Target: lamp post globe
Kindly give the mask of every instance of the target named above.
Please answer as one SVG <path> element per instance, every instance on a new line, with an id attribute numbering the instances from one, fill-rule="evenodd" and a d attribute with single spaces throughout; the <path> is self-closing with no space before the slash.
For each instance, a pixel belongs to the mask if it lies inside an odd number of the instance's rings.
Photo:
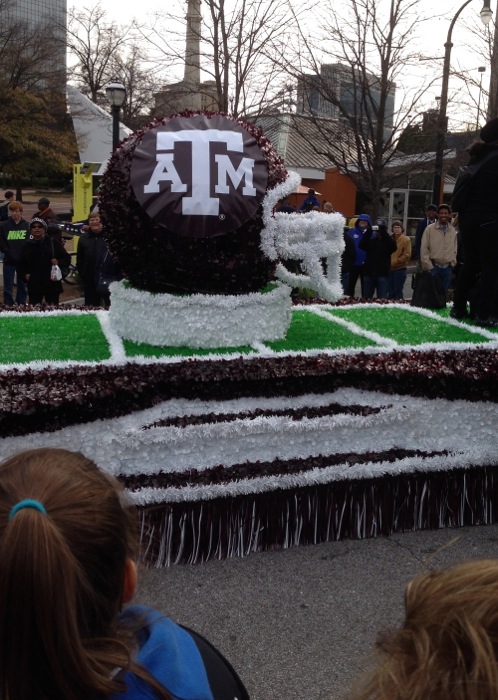
<path id="1" fill-rule="evenodd" d="M 119 142 L 119 119 L 120 111 L 126 96 L 126 91 L 124 86 L 117 78 L 113 78 L 106 88 L 106 95 L 111 106 L 112 122 L 112 151 L 115 150 Z"/>

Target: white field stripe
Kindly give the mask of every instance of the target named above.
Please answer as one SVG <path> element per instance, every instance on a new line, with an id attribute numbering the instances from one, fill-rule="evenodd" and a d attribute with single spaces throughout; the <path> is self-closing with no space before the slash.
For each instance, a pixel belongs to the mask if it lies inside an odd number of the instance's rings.
<path id="1" fill-rule="evenodd" d="M 375 332 L 369 331 L 365 329 L 353 322 L 348 321 L 344 319 L 326 311 L 323 311 L 323 307 L 317 306 L 315 307 L 306 307 L 305 310 L 315 314 L 327 320 L 342 326 L 346 328 L 355 334 L 366 338 L 373 341 L 382 347 L 386 347 L 391 349 L 396 347 L 397 345 L 396 341 L 390 338 L 382 336 Z M 332 310 L 336 307 L 328 307 Z"/>
<path id="2" fill-rule="evenodd" d="M 275 353 L 272 349 L 268 347 L 262 342 L 255 342 L 251 344 L 251 346 L 257 353 L 262 354 L 269 355 L 275 354 Z"/>
<path id="3" fill-rule="evenodd" d="M 108 311 L 97 311 L 96 315 L 99 321 L 103 333 L 109 345 L 110 355 L 110 362 L 120 364 L 127 360 L 126 354 L 122 338 L 115 332 L 111 325 Z"/>

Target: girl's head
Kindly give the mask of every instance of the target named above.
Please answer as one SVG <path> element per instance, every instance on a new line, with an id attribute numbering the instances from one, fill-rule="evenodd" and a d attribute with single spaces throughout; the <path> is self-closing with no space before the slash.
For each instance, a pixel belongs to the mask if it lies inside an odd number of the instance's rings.
<path id="1" fill-rule="evenodd" d="M 409 583 L 405 592 L 405 621 L 400 629 L 383 633 L 379 636 L 377 647 L 381 657 L 380 662 L 362 693 L 356 697 L 384 700 L 491 700 L 498 697 L 498 560 L 470 561 L 447 570 L 421 575 Z"/>
<path id="2" fill-rule="evenodd" d="M 120 686 L 111 678 L 112 669 L 129 665 L 129 646 L 120 639 L 117 616 L 122 604 L 132 596 L 136 580 L 133 559 L 136 541 L 133 511 L 123 501 L 123 494 L 117 483 L 82 455 L 65 450 L 43 448 L 22 453 L 0 463 L 0 558 L 2 569 L 0 581 L 0 697 L 10 700 L 25 698 L 76 699 L 109 695 Z"/>

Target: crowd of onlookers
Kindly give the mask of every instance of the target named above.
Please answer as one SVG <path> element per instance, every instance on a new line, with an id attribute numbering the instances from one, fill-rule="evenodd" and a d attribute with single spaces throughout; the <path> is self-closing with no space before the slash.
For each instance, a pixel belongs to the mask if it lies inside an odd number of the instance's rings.
<path id="1" fill-rule="evenodd" d="M 410 237 L 405 234 L 403 223 L 397 219 L 392 222 L 389 231 L 385 221 L 379 218 L 374 224 L 368 214 L 361 214 L 349 220 L 344 232 L 345 247 L 341 260 L 341 280 L 344 294 L 353 298 L 356 294 L 356 288 L 359 281 L 361 297 L 399 300 L 403 300 L 403 289 L 406 281 L 408 267 L 412 258 L 412 245 Z M 314 189 L 309 189 L 308 195 L 298 209 L 290 205 L 288 199 L 282 202 L 277 211 L 288 213 L 304 213 L 315 210 L 331 213 L 335 211 L 333 204 L 328 201 L 320 202 Z M 437 223 L 437 206 L 436 216 L 431 219 L 423 218 L 420 223 L 421 231 L 417 237 L 419 248 L 422 234 L 427 226 Z"/>
<path id="2" fill-rule="evenodd" d="M 16 201 L 13 191 L 6 191 L 5 201 L 0 207 L 0 252 L 3 257 L 3 301 L 5 305 L 40 304 L 58 305 L 63 288 L 62 281 L 71 271 L 71 256 L 65 249 L 65 239 L 58 216 L 52 209 L 48 198 L 43 197 L 38 200 L 38 212 L 29 222 L 23 216 L 23 203 Z M 103 226 L 97 209 L 89 214 L 88 222 L 81 227 L 77 251 L 77 269 L 83 288 L 85 306 L 109 308 L 110 304 L 109 279 L 120 279 L 121 275 L 109 251 L 104 235 Z M 53 266 L 59 267 L 61 279 L 54 279 Z"/>
<path id="3" fill-rule="evenodd" d="M 411 238 L 406 235 L 402 220 L 391 221 L 390 230 L 382 218 L 373 223 L 369 215 L 363 213 L 350 219 L 344 233 L 345 248 L 341 260 L 341 278 L 344 294 L 354 298 L 359 282 L 361 298 L 402 300 L 409 264 L 416 266 L 415 285 L 423 281 L 423 273 L 428 274 L 444 302 L 452 287 L 454 302 L 450 315 L 458 320 L 471 317 L 478 326 L 498 328 L 498 207 L 495 189 L 498 178 L 498 117 L 487 123 L 480 133 L 481 139 L 469 149 L 469 165 L 462 169 L 456 183 L 452 204 L 429 204 L 415 231 L 413 251 Z M 319 202 L 315 190 L 311 189 L 299 209 L 292 207 L 286 199 L 277 210 L 288 213 L 313 211 L 335 212 L 332 202 Z"/>
<path id="4" fill-rule="evenodd" d="M 363 213 L 353 218 L 344 232 L 345 246 L 341 261 L 341 280 L 345 296 L 355 296 L 358 280 L 363 298 L 402 300 L 409 264 L 413 260 L 419 271 L 429 273 L 445 298 L 452 284 L 454 289 L 454 304 L 450 314 L 457 319 L 472 318 L 480 326 L 498 327 L 498 208 L 495 186 L 498 178 L 498 117 L 487 123 L 480 133 L 481 139 L 469 149 L 469 163 L 457 180 L 452 201 L 454 212 L 448 204 L 430 204 L 417 226 L 412 257 L 411 238 L 406 235 L 402 220 L 391 221 L 390 230 L 383 218 L 372 222 L 369 215 Z M 68 267 L 67 254 L 64 250 L 57 219 L 46 196 L 39 199 L 37 216 L 29 222 L 22 217 L 23 205 L 15 201 L 13 192 L 7 191 L 5 203 L 0 206 L 0 252 L 3 256 L 4 286 L 4 304 L 41 303 L 57 304 L 62 288 L 61 282 L 49 279 L 52 265 Z M 119 279 L 120 275 L 107 247 L 99 214 L 93 211 L 78 246 L 78 270 L 83 282 L 86 306 L 108 306 L 110 302 L 108 287 L 100 283 L 101 278 Z M 283 200 L 276 211 L 292 214 L 318 210 L 327 213 L 335 212 L 332 202 L 320 202 L 314 189 L 310 189 L 298 210 Z M 13 294 L 16 277 L 17 287 L 15 300 Z"/>
<path id="5" fill-rule="evenodd" d="M 496 195 L 498 176 L 498 117 L 489 121 L 480 131 L 480 139 L 469 148 L 469 164 L 461 168 L 455 184 L 451 204 L 429 204 L 425 217 L 420 220 L 415 234 L 414 259 L 419 269 L 434 278 L 445 298 L 452 285 L 454 294 L 451 316 L 456 319 L 472 318 L 478 326 L 498 328 L 498 201 Z M 360 276 L 362 297 L 371 298 L 376 291 L 377 298 L 402 299 L 408 264 L 411 257 L 410 240 L 405 236 L 401 221 L 392 221 L 390 236 L 384 222 L 380 220 L 373 227 L 368 216 L 362 213 L 348 232 L 355 244 L 356 256 L 353 263 L 344 263 L 343 271 L 349 272 L 349 282 L 345 291 L 350 297 L 354 295 L 356 282 Z"/>

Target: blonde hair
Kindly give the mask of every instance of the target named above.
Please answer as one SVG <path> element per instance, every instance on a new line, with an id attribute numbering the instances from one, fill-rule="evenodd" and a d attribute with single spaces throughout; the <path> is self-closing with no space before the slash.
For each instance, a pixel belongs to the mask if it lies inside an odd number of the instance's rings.
<path id="1" fill-rule="evenodd" d="M 104 698 L 124 689 L 123 680 L 113 674 L 116 668 L 130 670 L 143 679 L 153 688 L 158 698 L 171 698 L 166 690 L 130 657 L 136 644 L 133 633 L 119 622 L 118 614 L 122 605 L 126 560 L 134 555 L 137 540 L 134 512 L 123 500 L 123 492 L 118 483 L 81 454 L 61 449 L 43 448 L 22 453 L 0 463 L 0 697 L 10 700 L 85 700 L 90 697 Z"/>
<path id="2" fill-rule="evenodd" d="M 367 678 L 360 692 L 351 696 L 357 700 L 495 700 L 498 696 L 498 560 L 482 560 L 469 562 L 443 571 L 421 575 L 409 583 L 405 592 L 405 620 L 402 629 L 381 633 L 376 645 L 380 657 L 378 666 Z"/>

